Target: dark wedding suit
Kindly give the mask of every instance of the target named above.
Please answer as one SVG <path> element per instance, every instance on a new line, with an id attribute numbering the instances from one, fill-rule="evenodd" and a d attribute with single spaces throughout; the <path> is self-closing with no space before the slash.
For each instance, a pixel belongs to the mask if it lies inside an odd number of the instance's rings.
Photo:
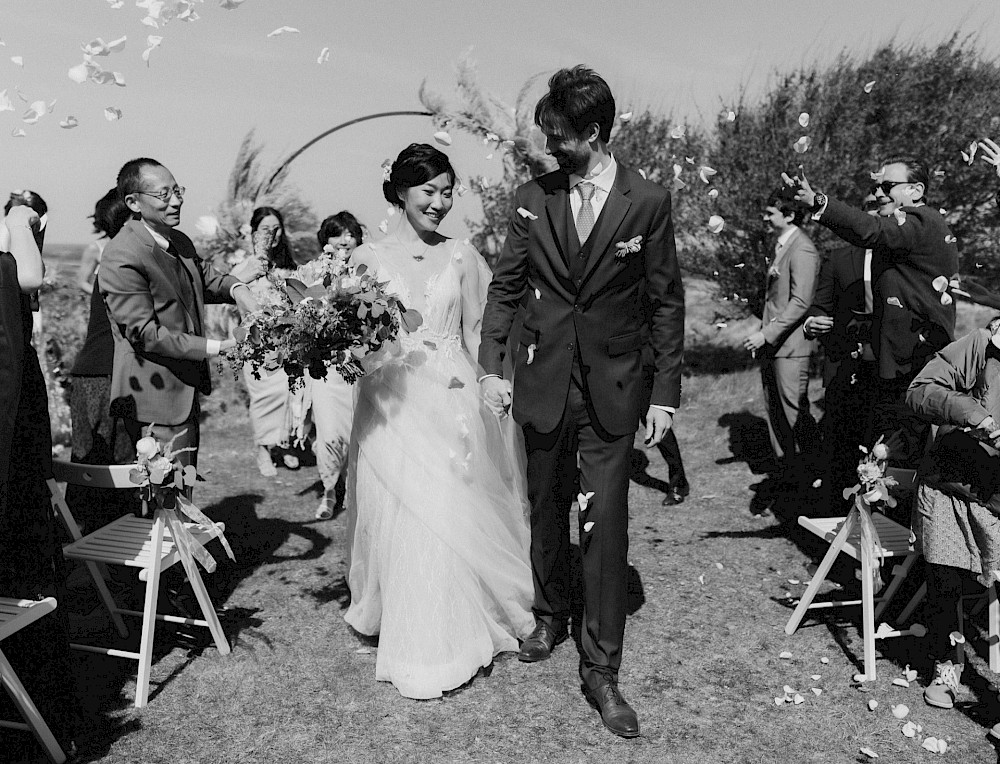
<path id="1" fill-rule="evenodd" d="M 825 359 L 823 378 L 826 390 L 823 422 L 824 452 L 828 475 L 824 482 L 835 506 L 839 509 L 842 489 L 855 483 L 859 445 L 871 446 L 871 417 L 878 374 L 875 362 L 870 354 L 871 318 L 866 311 L 864 268 L 866 250 L 852 245 L 847 245 L 833 251 L 822 263 L 813 302 L 804 317 L 825 316 L 834 318 L 830 332 L 819 336 L 819 342 L 824 349 Z M 857 345 L 869 344 L 869 361 Z"/>
<path id="2" fill-rule="evenodd" d="M 516 312 L 524 297 L 524 321 L 514 359 L 512 412 L 525 433 L 532 532 L 531 558 L 535 582 L 534 615 L 557 631 L 569 620 L 569 533 L 567 514 L 574 495 L 579 451 L 580 491 L 595 492 L 586 511 L 579 514 L 584 591 L 581 674 L 588 687 L 618 675 L 627 604 L 627 547 L 629 456 L 641 413 L 644 296 L 650 300 L 650 340 L 656 368 L 651 403 L 671 407 L 679 406 L 684 307 L 683 289 L 676 257 L 669 192 L 619 164 L 612 188 L 586 242 L 580 244 L 572 215 L 566 173 L 549 173 L 516 189 L 507 237 L 490 286 L 482 326 L 479 362 L 487 374 L 502 375 L 506 339 Z M 640 251 L 616 257 L 616 243 L 627 241 L 642 236 Z"/>
<path id="3" fill-rule="evenodd" d="M 761 376 L 771 445 L 778 459 L 787 459 L 796 455 L 797 433 L 802 433 L 803 422 L 810 420 L 808 396 L 808 366 L 814 343 L 804 337 L 802 326 L 805 313 L 813 299 L 819 264 L 819 256 L 809 237 L 796 227 L 789 237 L 779 246 L 768 272 L 761 331 L 767 343 L 761 352 Z M 800 448 L 805 444 L 798 442 Z"/>
<path id="4" fill-rule="evenodd" d="M 110 395 L 112 414 L 123 419 L 134 441 L 138 425 L 154 423 L 163 427 L 163 436 L 189 429 L 185 442 L 198 446 L 198 422 L 197 393 L 211 393 L 208 345 L 202 331 L 205 302 L 231 302 L 230 289 L 241 281 L 220 273 L 199 258 L 189 237 L 174 229 L 170 236 L 171 249 L 176 248 L 176 257 L 159 246 L 141 220 L 130 220 L 107 246 L 103 252 L 99 283 L 111 320 L 115 346 Z"/>
<path id="5" fill-rule="evenodd" d="M 931 283 L 940 276 L 950 279 L 958 274 L 959 262 L 955 239 L 942 215 L 927 205 L 902 207 L 893 217 L 874 217 L 831 198 L 819 221 L 850 244 L 873 250 L 873 350 L 876 357 L 880 380 L 873 426 L 874 434 L 883 434 L 904 425 L 906 440 L 905 453 L 899 453 L 899 462 L 913 466 L 922 451 L 926 428 L 910 418 L 904 399 L 907 386 L 931 356 L 953 340 L 956 316 L 955 303 L 945 306 Z"/>

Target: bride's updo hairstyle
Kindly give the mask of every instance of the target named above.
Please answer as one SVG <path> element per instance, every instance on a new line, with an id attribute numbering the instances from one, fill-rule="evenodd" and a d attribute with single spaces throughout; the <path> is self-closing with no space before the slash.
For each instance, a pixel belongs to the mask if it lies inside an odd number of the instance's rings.
<path id="1" fill-rule="evenodd" d="M 456 182 L 456 173 L 447 155 L 430 145 L 423 143 L 412 143 L 399 154 L 391 166 L 388 179 L 383 182 L 383 191 L 385 199 L 391 204 L 401 208 L 404 206 L 399 194 L 410 188 L 422 185 L 442 174 L 447 174 L 452 184 Z"/>

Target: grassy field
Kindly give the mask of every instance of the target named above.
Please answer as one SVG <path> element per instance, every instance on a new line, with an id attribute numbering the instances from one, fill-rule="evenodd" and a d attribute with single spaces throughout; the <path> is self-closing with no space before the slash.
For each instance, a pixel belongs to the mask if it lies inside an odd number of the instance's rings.
<path id="1" fill-rule="evenodd" d="M 208 479 L 195 496 L 211 518 L 224 521 L 238 560 L 234 564 L 218 553 L 219 570 L 207 578 L 234 650 L 227 658 L 219 655 L 206 636 L 160 627 L 150 706 L 138 712 L 131 706 L 135 685 L 130 663 L 80 653 L 75 658 L 87 728 L 78 740 L 81 762 L 188 764 L 270 762 L 837 762 L 865 761 L 863 746 L 878 752 L 882 762 L 924 762 L 935 757 L 903 734 L 889 707 L 904 702 L 925 733 L 949 741 L 945 760 L 968 763 L 998 760 L 985 732 L 1000 718 L 1000 704 L 986 665 L 984 619 L 965 629 L 975 652 L 966 675 L 968 694 L 954 711 L 935 710 L 922 702 L 923 679 L 906 689 L 892 684 L 907 663 L 922 663 L 921 641 L 910 637 L 879 642 L 878 681 L 861 689 L 851 681 L 860 668 L 861 642 L 853 610 L 808 619 L 793 637 L 782 629 L 826 547 L 795 525 L 795 516 L 819 511 L 821 490 L 811 488 L 819 467 L 804 465 L 800 481 L 767 498 L 772 510 L 760 518 L 750 513 L 764 492 L 751 468 L 766 439 L 758 374 L 724 346 L 706 337 L 693 355 L 704 372 L 688 378 L 677 430 L 694 492 L 679 507 L 661 507 L 666 470 L 659 455 L 636 446 L 631 490 L 630 609 L 620 687 L 641 716 L 642 737 L 628 742 L 607 732 L 580 692 L 575 645 L 567 641 L 546 663 L 525 665 L 506 654 L 467 686 L 436 701 L 410 701 L 373 677 L 378 642 L 353 634 L 341 617 L 349 596 L 344 579 L 345 516 L 323 523 L 311 519 L 320 488 L 314 466 L 262 479 L 254 464 L 249 426 L 238 392 L 228 380 L 208 401 L 201 462 Z M 27 734 L 0 731 L 0 761 L 42 761 Z M 858 597 L 853 565 L 841 560 L 824 589 L 835 596 Z M 801 705 L 774 705 L 788 684 L 806 698 Z M 65 606 L 86 613 L 95 603 L 83 590 Z M 701 326 L 713 319 L 702 306 Z"/>

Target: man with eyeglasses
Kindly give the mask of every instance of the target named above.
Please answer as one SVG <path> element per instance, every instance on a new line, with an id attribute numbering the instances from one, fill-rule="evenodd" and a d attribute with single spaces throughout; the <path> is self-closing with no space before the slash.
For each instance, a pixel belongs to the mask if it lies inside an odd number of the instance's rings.
<path id="1" fill-rule="evenodd" d="M 872 251 L 872 282 L 873 304 L 872 345 L 879 375 L 874 430 L 875 436 L 902 429 L 905 442 L 894 449 L 893 462 L 912 467 L 923 451 L 923 429 L 907 417 L 904 396 L 910 382 L 932 355 L 953 340 L 956 316 L 955 304 L 935 287 L 935 278 L 957 279 L 959 263 L 956 241 L 941 213 L 925 203 L 930 177 L 925 163 L 911 156 L 894 156 L 884 161 L 878 173 L 872 173 L 876 199 L 880 203 L 879 216 L 872 216 L 814 190 L 801 171 L 794 179 L 783 173 L 785 183 L 795 188 L 795 199 L 812 210 L 814 218 L 849 243 Z"/>
<path id="2" fill-rule="evenodd" d="M 111 413 L 120 421 L 135 444 L 148 424 L 154 424 L 153 434 L 163 443 L 178 435 L 173 448 L 194 447 L 177 458 L 184 464 L 195 464 L 199 442 L 199 393 L 210 394 L 211 386 L 208 359 L 235 347 L 235 339 L 215 340 L 204 337 L 204 306 L 206 302 L 235 302 L 241 312 L 256 310 L 258 306 L 245 282 L 220 273 L 199 257 L 191 240 L 178 230 L 184 191 L 167 168 L 153 159 L 141 158 L 128 161 L 119 172 L 117 183 L 119 194 L 134 216 L 105 248 L 97 282 L 110 316 L 115 344 L 111 386 Z"/>

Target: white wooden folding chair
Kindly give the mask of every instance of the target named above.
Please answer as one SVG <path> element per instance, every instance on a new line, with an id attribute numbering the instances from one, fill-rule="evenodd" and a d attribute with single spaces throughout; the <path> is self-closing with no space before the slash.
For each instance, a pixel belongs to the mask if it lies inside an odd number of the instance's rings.
<path id="1" fill-rule="evenodd" d="M 872 519 L 879 536 L 882 557 L 887 560 L 901 559 L 901 564 L 893 566 L 889 583 L 880 597 L 876 597 L 871 575 L 875 560 L 869 558 L 860 542 L 860 527 L 846 521 L 851 517 L 819 518 L 799 517 L 799 525 L 831 543 L 830 547 L 785 627 L 786 634 L 794 634 L 808 609 L 862 605 L 862 633 L 864 645 L 864 678 L 870 682 L 876 678 L 875 657 L 875 640 L 911 634 L 922 635 L 927 630 L 916 624 L 908 630 L 884 629 L 876 630 L 875 623 L 897 591 L 919 555 L 910 542 L 910 531 L 878 512 L 872 512 Z M 861 563 L 862 600 L 814 603 L 814 599 L 837 557 L 841 551 Z M 888 467 L 885 473 L 895 478 L 898 484 L 896 491 L 913 491 L 916 480 L 916 471 Z"/>
<path id="2" fill-rule="evenodd" d="M 0 727 L 23 730 L 32 732 L 53 763 L 60 764 L 66 761 L 66 756 L 1 649 L 0 652 L 0 683 L 18 708 L 27 723 L 0 720 Z M 49 597 L 39 601 L 0 598 L 0 642 L 32 623 L 55 610 L 57 604 L 54 598 Z"/>
<path id="3" fill-rule="evenodd" d="M 67 504 L 60 483 L 110 489 L 136 489 L 129 477 L 131 465 L 103 466 L 81 464 L 53 460 L 54 480 L 48 481 L 53 507 L 61 517 L 74 541 L 62 548 L 65 558 L 84 562 L 92 577 L 119 634 L 124 637 L 129 634 L 121 614 L 142 618 L 141 646 L 137 652 L 72 643 L 73 648 L 139 661 L 135 705 L 140 708 L 147 704 L 155 625 L 156 620 L 208 628 L 220 653 L 229 654 L 231 650 L 195 562 L 183 559 L 175 546 L 161 509 L 149 517 L 138 517 L 128 514 L 83 537 Z M 157 610 L 160 577 L 162 572 L 180 560 L 205 618 L 199 619 L 159 614 Z M 142 612 L 120 607 L 114 601 L 99 567 L 101 563 L 139 569 L 139 580 L 145 581 L 145 603 Z M 213 537 L 190 523 L 186 523 L 194 538 L 202 544 Z"/>

